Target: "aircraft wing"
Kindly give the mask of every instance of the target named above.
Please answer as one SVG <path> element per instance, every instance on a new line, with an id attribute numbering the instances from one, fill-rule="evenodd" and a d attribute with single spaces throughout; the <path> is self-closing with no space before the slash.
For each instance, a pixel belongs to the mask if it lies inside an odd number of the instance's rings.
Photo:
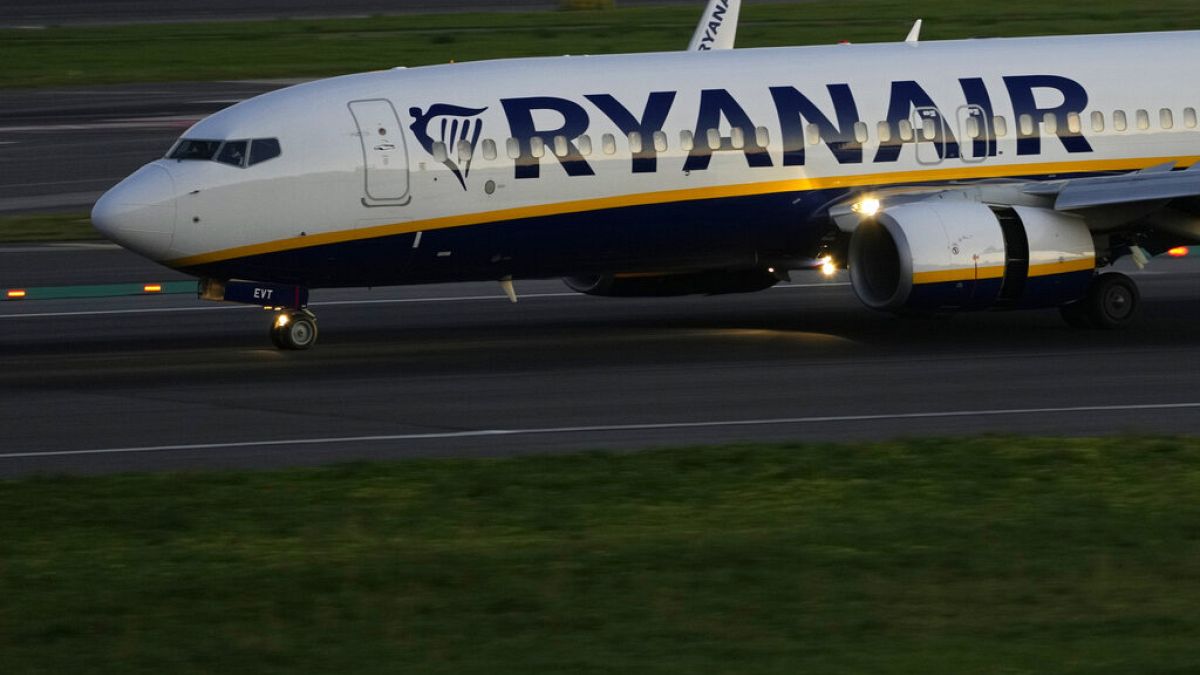
<path id="1" fill-rule="evenodd" d="M 688 47 L 688 51 L 708 51 L 718 49 L 733 49 L 736 36 L 741 0 L 710 0 Z"/>
<path id="2" fill-rule="evenodd" d="M 1059 211 L 1072 211 L 1105 206 L 1193 197 L 1200 197 L 1200 163 L 1184 171 L 1173 171 L 1173 162 L 1136 172 L 1112 176 L 1072 179 L 1032 185 L 1025 188 L 1027 194 L 1055 197 L 1054 208 Z"/>

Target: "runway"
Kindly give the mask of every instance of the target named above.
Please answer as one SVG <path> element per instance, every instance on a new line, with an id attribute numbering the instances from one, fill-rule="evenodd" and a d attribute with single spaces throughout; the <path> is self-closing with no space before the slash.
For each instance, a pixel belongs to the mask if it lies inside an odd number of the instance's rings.
<path id="1" fill-rule="evenodd" d="M 204 117 L 246 98 L 288 85 L 290 81 L 258 81 L 250 82 L 172 83 L 10 90 L 0 97 L 0 214 L 42 211 L 88 211 L 99 195 L 144 164 L 163 156 L 186 129 Z"/>
<path id="2" fill-rule="evenodd" d="M 520 302 L 512 306 L 494 284 L 469 284 L 313 293 L 323 336 L 312 352 L 282 353 L 270 347 L 265 332 L 270 315 L 256 308 L 203 303 L 183 296 L 0 304 L 0 475 L 291 466 L 370 459 L 547 453 L 746 441 L 870 440 L 913 435 L 969 435 L 994 432 L 1062 435 L 1195 433 L 1200 430 L 1200 259 L 1158 260 L 1138 277 L 1145 301 L 1139 326 L 1122 332 L 1070 331 L 1052 311 L 961 315 L 947 320 L 899 320 L 863 309 L 843 281 L 804 277 L 761 293 L 707 298 L 609 299 L 576 295 L 555 281 L 517 282 Z M 0 283 L 59 284 L 90 280 L 166 280 L 177 277 L 114 248 L 8 247 L 1 254 Z"/>

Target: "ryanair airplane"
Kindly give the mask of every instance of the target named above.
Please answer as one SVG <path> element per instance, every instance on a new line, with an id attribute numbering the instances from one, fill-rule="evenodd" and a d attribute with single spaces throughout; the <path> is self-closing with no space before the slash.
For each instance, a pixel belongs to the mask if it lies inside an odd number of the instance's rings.
<path id="1" fill-rule="evenodd" d="M 203 298 L 277 307 L 270 336 L 280 348 L 305 349 L 317 339 L 316 319 L 306 308 L 308 289 L 496 279 L 514 300 L 513 279 L 562 277 L 576 291 L 613 297 L 749 292 L 769 288 L 795 270 L 846 265 L 857 297 L 871 308 L 900 314 L 1057 307 L 1071 325 L 1110 328 L 1128 324 L 1140 298 L 1130 278 L 1104 269 L 1125 255 L 1137 262 L 1175 245 L 1200 241 L 1200 126 L 1200 32 L 920 42 L 917 25 L 904 43 L 732 50 L 737 2 L 712 0 L 688 50 L 671 53 L 496 60 L 357 74 L 294 86 L 238 103 L 195 124 L 168 153 L 112 188 L 94 207 L 93 222 L 106 236 L 133 251 L 200 278 Z"/>

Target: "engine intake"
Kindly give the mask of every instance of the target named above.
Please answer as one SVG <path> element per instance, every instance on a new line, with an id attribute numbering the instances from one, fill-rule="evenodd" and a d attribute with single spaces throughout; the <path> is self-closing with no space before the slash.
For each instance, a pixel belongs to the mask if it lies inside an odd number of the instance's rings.
<path id="1" fill-rule="evenodd" d="M 973 201 L 918 201 L 895 206 L 860 224 L 851 239 L 848 260 L 853 289 L 860 300 L 870 308 L 888 311 L 971 310 L 991 308 L 1029 308 L 1061 305 L 1084 297 L 1095 268 L 1095 245 L 1083 218 L 1035 207 L 993 207 Z"/>

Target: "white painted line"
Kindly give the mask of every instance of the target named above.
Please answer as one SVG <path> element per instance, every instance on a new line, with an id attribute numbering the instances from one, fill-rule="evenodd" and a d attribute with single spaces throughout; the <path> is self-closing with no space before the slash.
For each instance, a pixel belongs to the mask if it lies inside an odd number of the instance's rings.
<path id="1" fill-rule="evenodd" d="M 132 309 L 16 314 L 0 314 L 0 319 L 43 318 L 170 313 L 197 311 L 237 310 L 254 309 L 262 310 L 261 306 L 237 304 L 219 304 L 210 306 L 174 307 L 146 309 Z M 397 304 L 474 301 L 497 300 L 507 300 L 501 293 L 496 295 L 393 299 L 332 301 L 310 303 L 310 307 Z M 577 296 L 581 294 L 571 292 L 523 295 L 522 298 L 543 298 Z"/>
<path id="2" fill-rule="evenodd" d="M 1056 414 L 1176 410 L 1200 408 L 1200 401 L 1187 403 L 1145 404 L 1040 408 L 964 410 L 937 412 L 831 416 L 691 422 L 633 424 L 513 429 L 499 429 L 364 436 L 309 438 L 193 444 L 184 444 L 39 452 L 35 451 L 2 453 L 0 459 L 167 452 L 312 445 L 351 444 L 428 440 L 609 432 L 649 431 L 750 426 L 776 426 L 881 421 Z"/>
<path id="3" fill-rule="evenodd" d="M 173 307 L 142 309 L 94 310 L 63 312 L 50 312 L 15 314 L 0 314 L 0 320 L 30 318 L 53 318 L 148 314 L 247 309 L 262 309 L 255 305 L 221 304 L 212 306 Z M 501 294 L 487 295 L 388 299 L 325 301 L 310 303 L 310 307 L 378 305 L 505 300 L 505 296 Z M 522 300 L 528 299 L 574 297 L 585 298 L 584 294 L 573 292 L 525 294 L 520 296 Z M 775 289 L 816 288 L 846 286 L 850 283 L 833 282 L 811 284 L 792 284 L 773 287 Z"/>

